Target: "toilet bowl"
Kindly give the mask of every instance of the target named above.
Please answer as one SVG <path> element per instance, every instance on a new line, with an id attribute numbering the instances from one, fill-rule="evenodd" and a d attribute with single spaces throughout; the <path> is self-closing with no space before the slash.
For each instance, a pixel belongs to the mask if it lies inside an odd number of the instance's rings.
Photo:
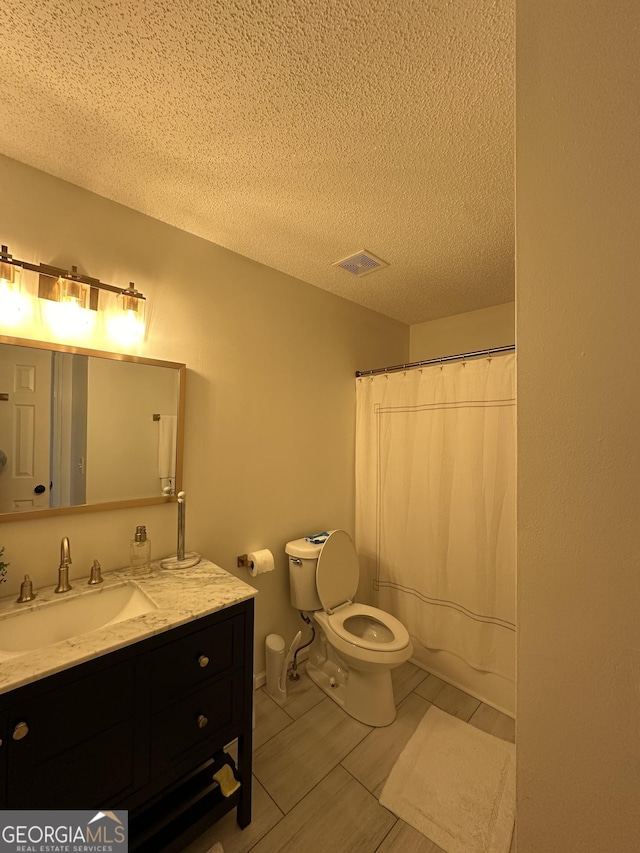
<path id="1" fill-rule="evenodd" d="M 324 543 L 318 545 L 301 538 L 287 543 L 285 550 L 289 557 L 291 596 L 293 606 L 311 615 L 317 629 L 315 638 L 310 647 L 306 673 L 351 716 L 370 726 L 387 726 L 395 719 L 396 711 L 390 671 L 408 660 L 413 650 L 407 630 L 399 620 L 379 608 L 353 602 L 358 583 L 359 573 L 358 559 L 351 538 L 344 530 L 330 531 Z"/>

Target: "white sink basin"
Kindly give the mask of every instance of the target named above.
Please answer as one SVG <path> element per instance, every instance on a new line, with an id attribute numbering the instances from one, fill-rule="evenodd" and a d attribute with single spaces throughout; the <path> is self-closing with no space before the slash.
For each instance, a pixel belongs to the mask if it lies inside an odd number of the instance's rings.
<path id="1" fill-rule="evenodd" d="M 61 594 L 59 601 L 44 602 L 40 607 L 12 613 L 0 620 L 0 651 L 18 653 L 40 648 L 110 625 L 115 624 L 158 609 L 156 604 L 134 583 L 126 582 L 117 586 L 88 590 L 79 595 L 71 593 L 72 597 L 66 598 L 69 593 Z"/>

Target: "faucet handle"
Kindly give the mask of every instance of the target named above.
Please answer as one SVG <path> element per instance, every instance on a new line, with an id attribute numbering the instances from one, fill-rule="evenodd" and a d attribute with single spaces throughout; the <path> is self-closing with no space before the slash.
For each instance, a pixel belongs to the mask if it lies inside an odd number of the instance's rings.
<path id="1" fill-rule="evenodd" d="M 99 561 L 95 559 L 91 568 L 90 578 L 88 582 L 89 585 L 94 585 L 102 583 L 103 579 L 101 575 L 101 567 Z"/>
<path id="2" fill-rule="evenodd" d="M 32 582 L 28 574 L 26 574 L 22 583 L 21 582 L 20 594 L 16 601 L 19 603 L 25 603 L 31 601 L 36 597 L 36 593 L 33 592 Z"/>

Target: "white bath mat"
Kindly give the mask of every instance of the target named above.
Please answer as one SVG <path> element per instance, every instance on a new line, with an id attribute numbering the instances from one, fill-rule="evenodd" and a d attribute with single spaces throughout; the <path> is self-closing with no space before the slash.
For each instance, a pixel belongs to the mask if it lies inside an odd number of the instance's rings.
<path id="1" fill-rule="evenodd" d="M 380 796 L 380 803 L 449 853 L 509 853 L 515 814 L 515 749 L 513 745 L 479 730 L 432 706 L 427 712 L 395 764 Z"/>

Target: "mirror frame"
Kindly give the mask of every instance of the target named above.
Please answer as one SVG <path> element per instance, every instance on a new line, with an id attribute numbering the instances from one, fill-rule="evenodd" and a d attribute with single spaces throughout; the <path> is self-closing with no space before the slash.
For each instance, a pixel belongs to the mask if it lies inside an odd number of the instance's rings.
<path id="1" fill-rule="evenodd" d="M 176 486 L 174 495 L 131 499 L 91 504 L 82 504 L 66 507 L 44 508 L 8 513 L 0 513 L 0 523 L 13 522 L 61 515 L 76 514 L 177 502 L 177 493 L 182 490 L 186 380 L 186 368 L 185 364 L 120 353 L 109 352 L 59 344 L 55 342 L 39 341 L 22 338 L 0 335 L 0 344 L 5 344 L 77 354 L 175 369 L 178 373 L 179 382 L 177 435 L 176 440 Z"/>

